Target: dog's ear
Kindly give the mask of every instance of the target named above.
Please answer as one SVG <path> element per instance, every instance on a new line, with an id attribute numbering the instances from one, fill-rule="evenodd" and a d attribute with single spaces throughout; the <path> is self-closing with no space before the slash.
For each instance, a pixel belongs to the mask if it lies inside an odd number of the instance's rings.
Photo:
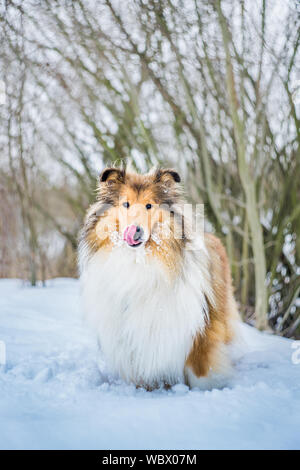
<path id="1" fill-rule="evenodd" d="M 169 186 L 170 186 L 176 183 L 180 183 L 181 180 L 180 176 L 175 170 L 171 169 L 158 169 L 155 175 L 155 182 L 161 182 Z"/>
<path id="2" fill-rule="evenodd" d="M 117 183 L 123 183 L 125 178 L 125 171 L 121 169 L 117 168 L 105 168 L 100 175 L 100 183 L 106 183 L 110 184 Z"/>

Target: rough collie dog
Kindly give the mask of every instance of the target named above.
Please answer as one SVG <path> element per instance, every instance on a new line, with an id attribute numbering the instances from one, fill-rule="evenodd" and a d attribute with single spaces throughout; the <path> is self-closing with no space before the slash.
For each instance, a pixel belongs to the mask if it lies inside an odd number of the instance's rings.
<path id="1" fill-rule="evenodd" d="M 101 173 L 97 201 L 88 211 L 80 239 L 79 258 L 84 304 L 87 317 L 97 333 L 99 344 L 108 366 L 113 373 L 128 382 L 150 389 L 163 385 L 168 386 L 183 382 L 192 387 L 211 388 L 224 385 L 231 370 L 231 363 L 228 346 L 233 341 L 235 327 L 238 317 L 232 289 L 230 270 L 226 253 L 220 241 L 213 235 L 204 232 L 192 237 L 190 223 L 182 214 L 183 200 L 179 174 L 175 170 L 159 169 L 144 175 L 116 168 L 107 168 Z"/>

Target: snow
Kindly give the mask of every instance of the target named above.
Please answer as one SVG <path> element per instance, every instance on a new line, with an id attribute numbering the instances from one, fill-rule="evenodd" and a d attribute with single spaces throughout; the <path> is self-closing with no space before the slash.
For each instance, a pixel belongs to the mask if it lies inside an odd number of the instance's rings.
<path id="1" fill-rule="evenodd" d="M 236 373 L 227 389 L 202 392 L 196 389 L 190 391 L 184 384 L 178 384 L 170 390 L 158 390 L 150 392 L 111 379 L 99 354 L 93 333 L 84 325 L 80 304 L 79 281 L 67 279 L 58 279 L 47 282 L 47 287 L 30 288 L 18 280 L 0 280 L 0 340 L 5 342 L 7 360 L 5 365 L 0 366 L 0 449 L 231 449 L 300 449 L 300 361 L 292 361 L 293 354 L 300 344 L 268 334 L 263 334 L 246 325 L 241 326 L 244 341 L 241 354 L 236 364 Z"/>

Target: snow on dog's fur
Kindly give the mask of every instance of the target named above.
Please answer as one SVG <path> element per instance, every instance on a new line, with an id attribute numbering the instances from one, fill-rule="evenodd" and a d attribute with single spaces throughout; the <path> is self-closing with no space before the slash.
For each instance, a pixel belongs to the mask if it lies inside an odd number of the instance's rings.
<path id="1" fill-rule="evenodd" d="M 232 290 L 230 271 L 226 254 L 221 242 L 211 234 L 198 234 L 196 238 L 191 236 L 190 221 L 182 216 L 183 197 L 178 173 L 173 170 L 162 169 L 143 175 L 116 168 L 107 168 L 101 174 L 97 201 L 88 211 L 80 240 L 79 259 L 85 309 L 88 320 L 97 331 L 100 347 L 112 372 L 129 382 L 150 388 L 184 382 L 191 386 L 206 388 L 223 385 L 231 370 L 228 345 L 234 340 L 234 329 L 238 316 Z M 182 237 L 175 236 L 181 232 Z"/>

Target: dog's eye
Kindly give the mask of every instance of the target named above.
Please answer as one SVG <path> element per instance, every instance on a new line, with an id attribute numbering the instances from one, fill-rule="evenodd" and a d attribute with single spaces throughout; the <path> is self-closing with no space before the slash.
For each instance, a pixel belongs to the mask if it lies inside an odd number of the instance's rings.
<path id="1" fill-rule="evenodd" d="M 147 210 L 150 210 L 152 208 L 152 204 L 148 203 L 149 204 L 145 204 L 147 205 L 145 206 Z"/>
<path id="2" fill-rule="evenodd" d="M 130 205 L 129 202 L 124 202 L 123 205 L 125 208 L 129 208 Z"/>

